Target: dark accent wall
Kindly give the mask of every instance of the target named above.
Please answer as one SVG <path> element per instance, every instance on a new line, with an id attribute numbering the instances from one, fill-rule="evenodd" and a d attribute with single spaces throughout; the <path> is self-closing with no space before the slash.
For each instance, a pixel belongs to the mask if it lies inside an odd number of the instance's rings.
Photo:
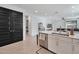
<path id="1" fill-rule="evenodd" d="M 23 40 L 23 13 L 21 12 L 16 11 L 9 9 L 1 7 L 0 8 L 0 47 L 5 45 L 9 44 Z"/>

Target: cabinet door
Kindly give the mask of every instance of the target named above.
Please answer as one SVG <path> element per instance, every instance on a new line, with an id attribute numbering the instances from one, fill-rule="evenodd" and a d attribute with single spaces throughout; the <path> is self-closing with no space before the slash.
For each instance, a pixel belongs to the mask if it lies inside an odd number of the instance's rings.
<path id="1" fill-rule="evenodd" d="M 78 39 L 74 39 L 73 42 L 73 53 L 75 54 L 79 54 L 79 40 Z"/>
<path id="2" fill-rule="evenodd" d="M 22 17 L 23 19 L 23 14 L 19 12 L 13 11 L 11 11 L 10 20 L 10 26 L 11 34 L 11 38 L 13 38 L 15 40 L 22 40 L 23 38 L 23 21 Z"/>
<path id="3" fill-rule="evenodd" d="M 61 36 L 57 36 L 59 37 L 58 47 L 57 50 L 58 48 L 58 53 L 63 54 L 71 54 L 72 52 L 72 39 L 66 36 L 66 37 L 62 35 Z"/>
<path id="4" fill-rule="evenodd" d="M 39 36 L 40 41 L 41 40 L 45 40 L 45 33 L 40 33 Z"/>
<path id="5" fill-rule="evenodd" d="M 9 13 L 7 13 L 7 10 L 3 8 L 0 8 L 0 43 L 4 41 L 9 39 Z"/>
<path id="6" fill-rule="evenodd" d="M 48 35 L 48 49 L 56 53 L 57 53 L 57 35 L 55 34 L 51 34 L 53 35 Z"/>
<path id="7" fill-rule="evenodd" d="M 48 34 L 42 33 L 40 33 L 39 38 L 39 45 L 44 46 L 42 47 L 48 48 Z"/>

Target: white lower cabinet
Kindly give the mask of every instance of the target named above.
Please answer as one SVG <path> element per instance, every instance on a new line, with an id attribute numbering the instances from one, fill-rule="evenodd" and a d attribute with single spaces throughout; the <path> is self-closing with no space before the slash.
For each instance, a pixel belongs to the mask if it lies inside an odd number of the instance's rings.
<path id="1" fill-rule="evenodd" d="M 74 39 L 73 42 L 73 53 L 75 54 L 79 54 L 79 40 L 78 39 Z"/>
<path id="2" fill-rule="evenodd" d="M 46 48 L 48 48 L 48 35 L 44 33 L 40 33 L 39 36 L 38 40 L 39 38 L 39 43 L 38 41 L 39 45 L 40 45 Z"/>
<path id="3" fill-rule="evenodd" d="M 57 34 L 51 34 L 53 35 L 49 35 L 48 38 L 48 49 L 58 54 L 71 54 L 72 52 L 72 39 L 66 36 Z"/>
<path id="4" fill-rule="evenodd" d="M 48 35 L 48 49 L 52 51 L 53 52 L 57 53 L 57 38 L 55 34 L 51 34 L 53 35 Z"/>
<path id="5" fill-rule="evenodd" d="M 67 36 L 62 35 L 58 34 L 49 34 L 47 35 L 48 37 L 46 42 L 45 38 L 45 34 L 41 34 L 39 39 L 40 41 L 40 45 L 41 45 L 47 48 L 51 51 L 58 54 L 79 54 L 79 39 L 74 39 Z M 41 40 L 42 40 L 42 41 L 41 42 Z M 48 42 L 47 43 L 47 41 L 48 41 Z"/>
<path id="6" fill-rule="evenodd" d="M 58 41 L 59 39 L 58 44 L 58 48 L 57 46 L 58 52 L 56 53 L 63 54 L 71 54 L 72 52 L 72 39 L 68 37 L 66 37 L 62 35 L 63 36 L 57 36 L 59 37 Z"/>

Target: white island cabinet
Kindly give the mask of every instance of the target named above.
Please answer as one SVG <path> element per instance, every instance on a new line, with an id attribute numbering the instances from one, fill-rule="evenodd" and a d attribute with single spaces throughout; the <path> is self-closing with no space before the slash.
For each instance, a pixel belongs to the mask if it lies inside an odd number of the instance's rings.
<path id="1" fill-rule="evenodd" d="M 73 53 L 75 54 L 79 54 L 79 39 L 74 39 L 73 42 Z"/>
<path id="2" fill-rule="evenodd" d="M 51 34 L 53 35 L 49 35 L 48 38 L 48 49 L 56 53 L 63 54 L 71 54 L 72 52 L 72 39 L 68 37 L 66 37 L 63 35 L 55 34 Z"/>
<path id="3" fill-rule="evenodd" d="M 56 53 L 57 53 L 57 38 L 56 34 L 51 34 L 53 35 L 48 35 L 48 49 Z"/>
<path id="4" fill-rule="evenodd" d="M 72 54 L 72 39 L 63 35 L 59 35 L 56 37 L 59 37 L 58 42 L 58 48 L 56 49 L 58 49 L 57 53 L 62 54 Z"/>
<path id="5" fill-rule="evenodd" d="M 79 35 L 75 34 L 77 35 L 71 35 L 69 36 L 56 32 L 57 33 L 53 32 L 55 33 L 47 32 L 42 32 L 44 33 L 40 33 L 39 44 L 51 51 L 58 54 L 79 54 Z"/>

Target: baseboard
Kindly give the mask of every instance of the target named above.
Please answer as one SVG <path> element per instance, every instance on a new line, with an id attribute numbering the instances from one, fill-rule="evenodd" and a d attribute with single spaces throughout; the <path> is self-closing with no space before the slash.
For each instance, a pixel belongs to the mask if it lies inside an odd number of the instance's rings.
<path id="1" fill-rule="evenodd" d="M 23 40 L 6 40 L 1 42 L 0 43 L 0 47 L 1 47 L 14 43 L 21 41 Z"/>

